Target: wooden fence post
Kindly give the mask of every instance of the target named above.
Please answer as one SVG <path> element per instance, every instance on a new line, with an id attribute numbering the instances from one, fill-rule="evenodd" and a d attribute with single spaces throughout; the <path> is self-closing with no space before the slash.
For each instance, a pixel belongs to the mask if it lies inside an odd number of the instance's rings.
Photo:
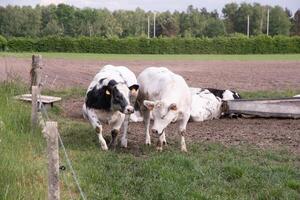
<path id="1" fill-rule="evenodd" d="M 38 110 L 38 98 L 39 90 L 38 86 L 32 86 L 32 104 L 31 121 L 32 129 L 35 129 L 37 126 L 38 122 L 38 118 L 37 114 Z"/>
<path id="2" fill-rule="evenodd" d="M 58 137 L 57 122 L 49 121 L 46 122 L 47 143 L 48 166 L 48 200 L 58 200 L 60 199 L 59 180 L 59 160 L 58 141 Z"/>
<path id="3" fill-rule="evenodd" d="M 43 64 L 42 63 L 42 56 L 40 55 L 32 55 L 32 67 L 30 71 L 31 81 L 31 85 L 30 90 L 32 86 L 40 86 L 41 80 L 41 72 Z"/>

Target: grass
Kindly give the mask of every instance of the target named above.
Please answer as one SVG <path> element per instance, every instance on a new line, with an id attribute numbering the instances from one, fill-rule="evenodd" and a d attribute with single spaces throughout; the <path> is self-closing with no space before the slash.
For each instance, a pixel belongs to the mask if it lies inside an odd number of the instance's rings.
<path id="1" fill-rule="evenodd" d="M 78 176 L 82 187 L 88 199 L 300 199 L 300 157 L 283 150 L 261 150 L 255 149 L 250 146 L 230 147 L 225 147 L 219 144 L 193 143 L 188 145 L 190 151 L 186 154 L 179 151 L 178 145 L 170 145 L 161 153 L 156 152 L 154 146 L 148 147 L 141 145 L 139 157 L 128 150 L 118 149 L 114 151 L 102 152 L 98 144 L 96 135 L 88 123 L 64 118 L 58 113 L 59 108 L 50 111 L 50 118 L 58 121 L 61 135 Z M 30 129 L 30 106 L 13 100 L 14 95 L 22 93 L 25 89 L 11 83 L 0 84 L 0 119 L 3 123 L 0 130 L 0 199 L 45 199 L 47 186 L 45 145 L 44 138 L 38 133 L 32 133 Z M 71 199 L 66 185 L 70 185 L 70 192 L 75 200 L 80 198 L 71 176 L 68 168 L 60 174 L 62 199 Z M 69 91 L 46 91 L 50 94 L 64 94 L 64 98 L 70 98 L 77 97 L 83 94 L 83 89 L 77 88 Z M 61 151 L 61 165 L 67 165 Z"/>
<path id="2" fill-rule="evenodd" d="M 53 58 L 74 59 L 78 59 L 101 60 L 129 60 L 142 61 L 147 60 L 151 61 L 153 60 L 157 61 L 170 60 L 176 60 L 199 61 L 207 61 L 211 60 L 228 61 L 236 60 L 247 61 L 263 61 L 268 60 L 272 61 L 276 60 L 299 61 L 300 59 L 300 54 L 262 54 L 240 55 L 220 55 L 212 54 L 190 55 L 184 54 L 176 55 L 164 54 L 166 55 L 158 54 L 160 55 L 140 54 L 104 54 L 82 53 L 75 53 L 45 52 L 40 52 L 41 55 L 46 58 Z M 0 57 L 11 56 L 21 58 L 31 58 L 33 52 L 20 53 L 8 52 L 0 52 Z"/>
<path id="3" fill-rule="evenodd" d="M 287 90 L 282 90 L 264 91 L 244 91 L 240 92 L 242 98 L 247 99 L 254 99 L 271 98 L 283 98 L 292 97 L 298 94 L 300 94 L 300 90 L 299 89 L 294 90 L 291 89 Z"/>

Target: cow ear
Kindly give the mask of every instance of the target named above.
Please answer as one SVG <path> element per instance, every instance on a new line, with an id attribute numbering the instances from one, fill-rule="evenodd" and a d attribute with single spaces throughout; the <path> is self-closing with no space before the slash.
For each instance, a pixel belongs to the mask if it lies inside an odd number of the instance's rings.
<path id="1" fill-rule="evenodd" d="M 151 111 L 152 110 L 154 109 L 155 103 L 154 101 L 143 100 L 145 101 L 143 103 L 146 108 Z"/>
<path id="2" fill-rule="evenodd" d="M 169 111 L 170 110 L 176 111 L 177 110 L 177 106 L 176 103 L 172 103 L 169 107 Z"/>

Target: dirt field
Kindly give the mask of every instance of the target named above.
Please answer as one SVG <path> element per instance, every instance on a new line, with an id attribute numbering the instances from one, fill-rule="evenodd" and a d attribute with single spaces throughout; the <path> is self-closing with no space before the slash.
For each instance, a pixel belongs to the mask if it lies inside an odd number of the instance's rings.
<path id="1" fill-rule="evenodd" d="M 47 87 L 55 88 L 79 86 L 87 87 L 95 74 L 105 64 L 123 65 L 128 66 L 136 73 L 141 72 L 146 66 L 165 66 L 182 75 L 187 81 L 190 86 L 205 87 L 227 88 L 246 91 L 269 90 L 300 89 L 300 61 L 189 61 L 112 61 L 100 61 L 52 59 L 44 59 L 44 76 L 47 75 Z M 197 123 L 190 123 L 187 128 L 187 141 L 214 142 L 220 142 L 226 145 L 235 145 L 246 144 L 253 145 L 259 148 L 283 148 L 295 153 L 300 153 L 300 120 L 264 119 L 223 119 Z M 20 59 L 9 57 L 11 58 L 0 58 L 0 81 L 6 79 L 7 75 L 20 77 L 24 80 L 28 82 L 31 59 Z M 142 123 L 130 124 L 129 145 L 129 149 L 136 153 L 140 153 L 139 149 L 144 140 L 143 128 Z M 61 102 L 66 116 L 71 117 L 78 120 L 82 120 L 80 107 L 82 106 L 83 98 Z M 167 130 L 167 140 L 170 146 L 175 143 L 179 147 L 177 136 L 175 140 L 176 127 L 173 123 Z M 106 125 L 104 130 L 107 134 L 109 130 Z"/>
<path id="2" fill-rule="evenodd" d="M 143 70 L 146 66 L 164 66 L 183 76 L 187 81 L 190 86 L 206 87 L 225 88 L 248 91 L 263 90 L 300 89 L 300 61 L 187 61 L 102 61 L 51 59 L 43 59 L 44 63 L 44 75 L 48 76 L 47 81 L 49 85 L 55 88 L 78 86 L 82 86 L 87 87 L 93 77 L 103 65 L 107 64 L 122 65 L 128 66 L 137 74 Z M 29 80 L 29 72 L 31 63 L 31 59 L 26 59 L 8 57 L 4 58 L 0 58 L 0 81 L 6 78 L 7 74 L 6 71 L 11 75 L 18 76 L 25 80 Z"/>

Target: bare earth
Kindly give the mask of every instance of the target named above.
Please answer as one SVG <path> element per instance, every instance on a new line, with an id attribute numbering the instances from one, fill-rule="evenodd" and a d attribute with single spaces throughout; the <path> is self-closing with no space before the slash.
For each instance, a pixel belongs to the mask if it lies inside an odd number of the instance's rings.
<path id="1" fill-rule="evenodd" d="M 164 66 L 181 75 L 185 78 L 190 86 L 204 87 L 227 88 L 243 91 L 269 90 L 300 89 L 300 61 L 102 61 L 51 59 L 44 59 L 44 63 L 43 76 L 47 75 L 47 87 L 55 89 L 57 88 L 79 86 L 87 87 L 93 77 L 103 65 L 107 64 L 122 65 L 127 66 L 137 74 L 142 71 L 145 67 L 152 66 Z M 259 148 L 276 149 L 286 149 L 297 154 L 300 154 L 300 120 L 278 119 L 221 119 L 199 123 L 190 123 L 187 128 L 187 141 L 212 142 L 219 142 L 226 145 L 253 145 Z M 18 77 L 26 81 L 29 81 L 29 72 L 31 63 L 31 59 L 22 59 L 10 57 L 0 58 L 0 81 L 5 80 L 8 76 Z M 141 123 L 130 123 L 129 147 L 133 152 L 138 153 L 140 148 L 144 141 L 143 127 Z M 82 121 L 81 110 L 83 98 L 61 102 L 65 115 Z M 176 132 L 176 125 L 172 124 L 167 130 L 167 140 L 170 146 L 176 143 L 179 149 L 178 136 L 175 140 Z M 109 135 L 109 129 L 105 125 L 104 130 L 107 136 Z M 156 143 L 156 138 L 151 141 Z"/>

